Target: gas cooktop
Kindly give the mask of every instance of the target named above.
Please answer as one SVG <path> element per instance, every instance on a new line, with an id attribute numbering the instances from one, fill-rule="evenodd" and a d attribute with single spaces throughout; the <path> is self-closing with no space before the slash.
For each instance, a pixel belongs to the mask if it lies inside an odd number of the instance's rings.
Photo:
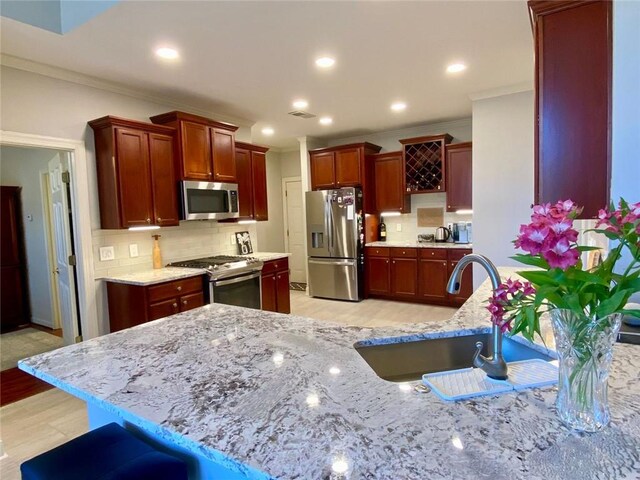
<path id="1" fill-rule="evenodd" d="M 213 256 L 170 263 L 169 266 L 174 267 L 201 268 L 206 269 L 209 275 L 212 279 L 216 279 L 244 274 L 250 272 L 260 271 L 263 265 L 262 261 L 252 257 L 226 255 Z"/>

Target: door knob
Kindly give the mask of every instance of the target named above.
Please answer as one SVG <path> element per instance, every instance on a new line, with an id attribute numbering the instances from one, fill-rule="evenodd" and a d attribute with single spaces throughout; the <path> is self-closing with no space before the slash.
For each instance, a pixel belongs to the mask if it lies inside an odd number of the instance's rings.
<path id="1" fill-rule="evenodd" d="M 55 274 L 59 274 L 60 272 L 58 268 L 57 267 L 54 271 Z"/>

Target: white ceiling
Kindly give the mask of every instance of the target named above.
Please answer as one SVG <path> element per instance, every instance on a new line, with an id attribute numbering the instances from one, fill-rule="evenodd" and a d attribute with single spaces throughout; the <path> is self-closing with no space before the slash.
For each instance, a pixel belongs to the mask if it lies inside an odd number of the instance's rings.
<path id="1" fill-rule="evenodd" d="M 339 137 L 469 116 L 471 111 L 470 93 L 533 81 L 533 54 L 532 37 L 525 1 L 478 1 L 367 2 L 302 1 L 295 2 L 125 1 L 62 36 L 2 17 L 0 47 L 3 53 L 97 77 L 202 108 L 255 122 L 253 140 L 275 146 L 288 146 L 298 136 Z M 317 119 L 305 120 L 289 116 L 292 101 L 298 97 L 309 100 L 308 112 L 334 117 L 334 124 L 328 127 L 319 125 Z M 160 45 L 173 45 L 182 53 L 179 62 L 159 61 L 152 52 Z M 328 71 L 319 71 L 313 59 L 326 54 L 336 57 L 336 65 Z M 459 61 L 468 64 L 468 70 L 455 76 L 444 73 L 447 64 Z M 400 114 L 390 111 L 390 103 L 399 100 L 407 102 L 409 108 Z M 268 125 L 276 130 L 274 137 L 263 137 L 259 130 Z"/>

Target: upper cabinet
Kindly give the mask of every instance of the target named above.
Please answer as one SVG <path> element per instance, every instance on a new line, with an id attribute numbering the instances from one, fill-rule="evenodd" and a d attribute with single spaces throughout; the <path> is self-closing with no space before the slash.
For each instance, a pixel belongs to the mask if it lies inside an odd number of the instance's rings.
<path id="1" fill-rule="evenodd" d="M 584 207 L 583 218 L 597 217 L 598 210 L 609 203 L 611 168 L 611 129 L 612 1 L 550 1 L 530 0 L 528 4 L 532 14 L 535 46 L 536 98 L 535 165 L 535 203 L 571 199 Z"/>
<path id="2" fill-rule="evenodd" d="M 365 170 L 365 157 L 379 152 L 381 147 L 366 142 L 335 147 L 311 150 L 310 156 L 311 185 L 313 190 L 358 186 L 364 188 L 366 183 Z"/>
<path id="3" fill-rule="evenodd" d="M 407 194 L 405 182 L 404 160 L 401 151 L 378 154 L 371 156 L 375 189 L 374 190 L 375 197 L 373 202 L 375 206 L 375 213 L 391 211 L 395 211 L 408 214 L 411 210 L 411 197 Z"/>
<path id="4" fill-rule="evenodd" d="M 453 212 L 460 210 L 468 210 L 472 209 L 472 142 L 466 142 L 465 143 L 451 144 L 446 146 L 446 165 L 445 172 L 446 182 L 447 212 Z"/>
<path id="5" fill-rule="evenodd" d="M 175 127 L 177 134 L 177 148 L 175 149 L 178 162 L 177 172 L 180 179 L 229 183 L 238 183 L 235 154 L 235 132 L 238 127 L 199 116 L 177 111 L 162 114 L 150 118 L 153 123 Z"/>
<path id="6" fill-rule="evenodd" d="M 167 226 L 178 225 L 177 187 L 174 172 L 174 136 L 175 132 L 173 128 L 128 120 L 110 116 L 88 122 L 94 131 L 101 221 L 101 229 L 116 229 L 150 225 Z"/>
<path id="7" fill-rule="evenodd" d="M 267 186 L 266 169 L 266 154 L 268 148 L 241 142 L 236 142 L 236 163 L 238 183 L 239 211 L 239 220 L 248 219 L 254 219 L 258 221 L 268 220 Z"/>
<path id="8" fill-rule="evenodd" d="M 427 136 L 400 140 L 403 146 L 403 155 L 405 163 L 406 189 L 408 193 L 430 193 L 446 191 L 446 175 L 445 148 L 452 140 L 453 136 L 446 134 Z"/>

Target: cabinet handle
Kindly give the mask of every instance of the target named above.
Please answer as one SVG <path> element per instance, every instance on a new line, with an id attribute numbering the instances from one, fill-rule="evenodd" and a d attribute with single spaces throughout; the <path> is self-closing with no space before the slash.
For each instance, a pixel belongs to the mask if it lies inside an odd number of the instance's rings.
<path id="1" fill-rule="evenodd" d="M 178 306 L 177 303 L 173 303 L 172 306 L 175 310 Z"/>
<path id="2" fill-rule="evenodd" d="M 181 286 L 177 286 L 177 290 L 178 292 L 182 291 L 182 287 Z"/>
<path id="3" fill-rule="evenodd" d="M 157 221 L 160 222 L 162 221 L 162 218 L 161 217 L 157 217 Z"/>
<path id="4" fill-rule="evenodd" d="M 445 266 L 448 264 L 445 262 L 443 262 L 443 265 Z"/>
<path id="5" fill-rule="evenodd" d="M 405 253 L 407 252 L 403 251 L 402 254 L 405 255 Z"/>
<path id="6" fill-rule="evenodd" d="M 393 264 L 397 263 L 394 261 L 396 260 L 392 261 Z"/>
<path id="7" fill-rule="evenodd" d="M 184 300 L 182 301 L 183 305 L 187 305 L 188 303 L 188 301 L 186 300 Z"/>
<path id="8" fill-rule="evenodd" d="M 433 256 L 436 254 L 433 252 L 431 252 L 431 255 Z"/>
<path id="9" fill-rule="evenodd" d="M 147 218 L 146 221 L 149 225 L 151 223 L 151 219 L 149 218 Z"/>
<path id="10" fill-rule="evenodd" d="M 208 176 L 212 176 L 212 171 L 208 171 Z"/>
<path id="11" fill-rule="evenodd" d="M 389 262 L 389 260 L 386 260 L 387 265 Z"/>

